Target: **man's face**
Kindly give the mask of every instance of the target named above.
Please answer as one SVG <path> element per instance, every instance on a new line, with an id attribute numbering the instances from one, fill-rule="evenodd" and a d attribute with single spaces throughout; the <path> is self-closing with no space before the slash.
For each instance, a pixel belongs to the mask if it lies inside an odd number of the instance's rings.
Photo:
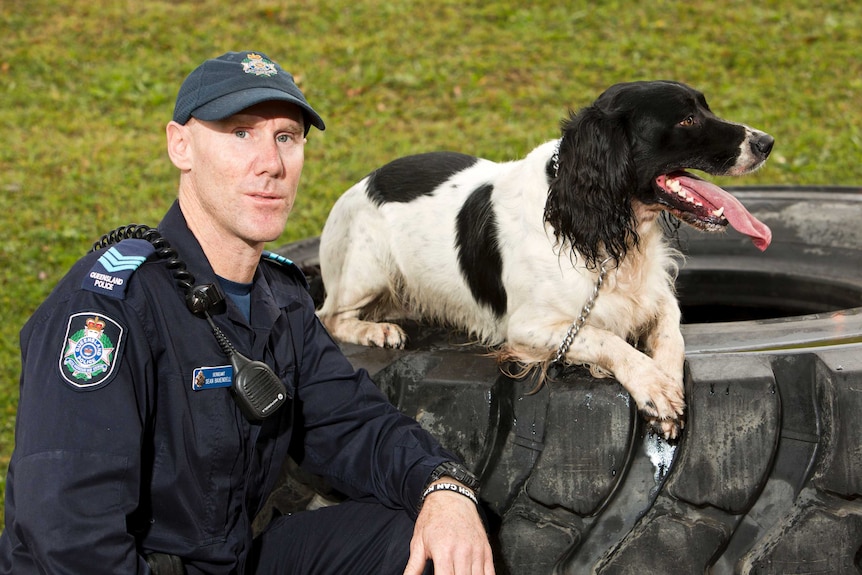
<path id="1" fill-rule="evenodd" d="M 182 165 L 177 164 L 183 172 L 179 196 L 183 212 L 197 232 L 215 235 L 227 243 L 234 237 L 254 246 L 277 239 L 283 231 L 294 202 L 304 161 L 304 125 L 301 110 L 296 106 L 282 102 L 264 102 L 223 120 L 213 121 L 190 120 L 183 128 L 188 142 Z"/>

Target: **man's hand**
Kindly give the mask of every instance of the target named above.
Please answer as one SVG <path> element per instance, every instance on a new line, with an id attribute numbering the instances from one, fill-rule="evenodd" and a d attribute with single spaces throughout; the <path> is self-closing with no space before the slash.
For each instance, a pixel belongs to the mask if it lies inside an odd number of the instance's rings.
<path id="1" fill-rule="evenodd" d="M 435 575 L 494 575 L 493 557 L 486 533 L 475 504 L 465 496 L 451 491 L 440 490 L 430 493 L 426 497 L 416 522 L 413 536 L 410 546 L 410 557 L 403 575 L 421 575 L 428 559 L 433 561 Z M 451 477 L 439 481 L 452 483 Z"/>

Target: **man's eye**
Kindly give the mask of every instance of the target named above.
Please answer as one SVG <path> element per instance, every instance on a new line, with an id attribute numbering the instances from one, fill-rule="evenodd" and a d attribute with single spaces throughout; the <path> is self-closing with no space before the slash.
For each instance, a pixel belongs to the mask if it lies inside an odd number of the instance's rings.
<path id="1" fill-rule="evenodd" d="M 234 133 L 237 138 L 244 139 L 246 138 L 248 134 L 247 131 L 243 130 L 236 130 Z"/>
<path id="2" fill-rule="evenodd" d="M 297 140 L 297 138 L 294 134 L 290 134 L 287 133 L 283 134 L 279 134 L 277 137 L 277 141 L 280 143 L 289 143 Z"/>

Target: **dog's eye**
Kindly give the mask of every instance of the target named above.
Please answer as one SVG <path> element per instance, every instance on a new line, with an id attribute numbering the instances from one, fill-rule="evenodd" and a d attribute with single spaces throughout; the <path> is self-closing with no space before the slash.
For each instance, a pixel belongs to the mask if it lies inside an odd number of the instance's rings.
<path id="1" fill-rule="evenodd" d="M 690 127 L 696 124 L 696 120 L 695 120 L 694 116 L 689 116 L 679 123 L 682 126 Z"/>

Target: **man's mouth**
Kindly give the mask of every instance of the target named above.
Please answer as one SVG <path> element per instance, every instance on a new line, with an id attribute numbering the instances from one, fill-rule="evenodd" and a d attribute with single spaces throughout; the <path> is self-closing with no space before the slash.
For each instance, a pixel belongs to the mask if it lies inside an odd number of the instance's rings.
<path id="1" fill-rule="evenodd" d="M 252 199 L 259 201 L 269 201 L 267 202 L 284 201 L 282 197 L 277 195 L 262 193 L 252 193 L 247 195 Z"/>

